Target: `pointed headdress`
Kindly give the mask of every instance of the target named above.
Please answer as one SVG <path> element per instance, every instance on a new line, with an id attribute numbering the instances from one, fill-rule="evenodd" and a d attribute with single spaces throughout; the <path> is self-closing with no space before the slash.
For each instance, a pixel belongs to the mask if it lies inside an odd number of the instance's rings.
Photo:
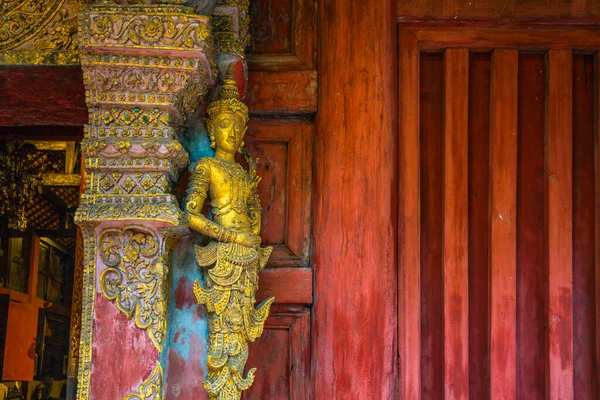
<path id="1" fill-rule="evenodd" d="M 233 77 L 233 73 L 232 69 L 229 69 L 223 83 L 220 99 L 212 102 L 209 106 L 207 111 L 209 120 L 213 120 L 217 115 L 224 111 L 229 111 L 241 115 L 246 122 L 248 119 L 248 108 L 240 99 L 239 93 L 236 82 Z"/>

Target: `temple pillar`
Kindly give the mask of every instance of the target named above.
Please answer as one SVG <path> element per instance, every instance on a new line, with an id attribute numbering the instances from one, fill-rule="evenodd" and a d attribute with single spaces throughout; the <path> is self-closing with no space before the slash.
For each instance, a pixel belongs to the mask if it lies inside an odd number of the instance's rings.
<path id="1" fill-rule="evenodd" d="M 165 399 L 165 348 L 167 333 L 171 269 L 169 254 L 184 228 L 180 226 L 182 214 L 173 189 L 180 173 L 188 164 L 188 155 L 180 141 L 181 130 L 190 114 L 197 108 L 214 84 L 217 72 L 209 16 L 197 15 L 197 9 L 179 4 L 126 5 L 102 2 L 83 8 L 79 20 L 79 40 L 89 116 L 82 147 L 86 172 L 86 187 L 75 219 L 82 228 L 84 252 L 81 330 L 77 399 Z"/>

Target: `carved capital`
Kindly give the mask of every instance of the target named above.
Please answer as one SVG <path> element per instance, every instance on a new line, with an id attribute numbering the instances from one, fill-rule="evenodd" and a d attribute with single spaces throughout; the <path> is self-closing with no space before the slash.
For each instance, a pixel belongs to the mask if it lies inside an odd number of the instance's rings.
<path id="1" fill-rule="evenodd" d="M 169 4 L 155 4 L 130 6 L 104 2 L 84 7 L 79 20 L 80 54 L 90 118 L 82 145 L 88 177 L 87 188 L 76 216 L 78 221 L 155 220 L 177 225 L 181 217 L 181 212 L 170 190 L 180 171 L 187 165 L 188 156 L 178 140 L 178 133 L 188 117 L 197 107 L 214 83 L 217 71 L 216 67 L 210 17 L 195 14 L 192 7 Z"/>

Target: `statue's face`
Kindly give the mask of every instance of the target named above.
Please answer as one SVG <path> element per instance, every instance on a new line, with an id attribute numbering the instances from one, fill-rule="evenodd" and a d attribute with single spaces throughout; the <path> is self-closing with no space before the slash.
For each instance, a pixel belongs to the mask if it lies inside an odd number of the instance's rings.
<path id="1" fill-rule="evenodd" d="M 235 153 L 238 149 L 241 143 L 247 129 L 244 118 L 240 115 L 234 112 L 224 111 L 217 115 L 213 121 L 209 125 L 209 130 L 215 138 L 217 148 L 228 153 Z"/>

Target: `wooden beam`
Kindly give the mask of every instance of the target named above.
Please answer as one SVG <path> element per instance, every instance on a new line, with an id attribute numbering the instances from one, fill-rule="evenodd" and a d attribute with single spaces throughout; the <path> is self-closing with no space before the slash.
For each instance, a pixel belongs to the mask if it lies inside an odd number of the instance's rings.
<path id="1" fill-rule="evenodd" d="M 551 50 L 548 55 L 548 72 L 546 114 L 546 178 L 546 227 L 545 231 L 546 241 L 546 256 L 548 280 L 547 300 L 548 314 L 548 330 L 547 349 L 548 361 L 547 394 L 551 400 L 573 399 L 573 309 L 572 262 L 572 104 L 573 69 L 571 50 Z"/>
<path id="2" fill-rule="evenodd" d="M 490 164 L 490 233 L 489 237 L 490 299 L 490 399 L 507 400 L 516 399 L 516 234 L 517 212 L 516 208 L 517 196 L 517 130 L 518 50 L 495 50 L 492 56 L 491 79 Z"/>
<path id="3" fill-rule="evenodd" d="M 43 186 L 58 186 L 79 187 L 81 180 L 81 174 L 74 174 L 48 173 L 42 174 Z"/>
<path id="4" fill-rule="evenodd" d="M 426 29 L 420 28 L 406 28 L 413 30 L 419 41 L 421 51 L 438 51 L 448 48 L 455 48 L 468 47 L 472 51 L 488 51 L 500 48 L 517 48 L 521 50 L 538 51 L 545 49 L 556 49 L 575 48 L 583 50 L 594 50 L 600 48 L 600 29 L 514 29 L 482 28 L 465 27 L 461 28 L 453 27 L 431 27 Z"/>
<path id="5" fill-rule="evenodd" d="M 468 119 L 469 53 L 468 49 L 452 49 L 446 51 L 444 56 L 445 72 L 444 159 L 444 184 L 443 197 L 444 217 L 443 236 L 444 334 L 444 374 L 446 399 L 469 399 L 468 314 Z"/>
<path id="6" fill-rule="evenodd" d="M 421 396 L 421 370 L 420 366 L 421 356 L 421 269 L 420 258 L 421 254 L 420 215 L 420 149 L 419 112 L 420 108 L 419 69 L 419 50 L 416 38 L 411 32 L 401 31 L 399 37 L 399 132 L 399 155 L 398 174 L 399 178 L 398 239 L 398 328 L 400 363 L 400 398 L 419 400 Z"/>

